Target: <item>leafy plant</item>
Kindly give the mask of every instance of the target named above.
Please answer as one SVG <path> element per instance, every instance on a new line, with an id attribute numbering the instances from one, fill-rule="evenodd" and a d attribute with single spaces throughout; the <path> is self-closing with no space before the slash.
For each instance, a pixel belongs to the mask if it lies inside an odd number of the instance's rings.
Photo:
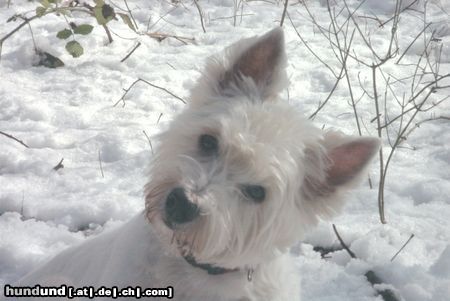
<path id="1" fill-rule="evenodd" d="M 96 26 L 102 27 L 107 35 L 109 43 L 114 42 L 108 27 L 109 23 L 113 21 L 119 20 L 116 16 L 117 14 L 125 25 L 135 32 L 137 32 L 130 16 L 126 13 L 116 13 L 114 8 L 103 0 L 94 0 L 81 2 L 77 0 L 66 1 L 58 0 L 40 0 L 39 5 L 35 8 L 33 16 L 29 17 L 25 16 L 29 13 L 12 15 L 6 22 L 14 22 L 18 20 L 23 20 L 23 22 L 10 32 L 0 39 L 0 56 L 3 42 L 33 20 L 44 17 L 51 14 L 64 18 L 68 26 L 56 33 L 56 37 L 62 40 L 66 40 L 70 38 L 71 40 L 66 43 L 65 48 L 69 54 L 76 58 L 84 54 L 84 49 L 78 40 L 79 37 L 90 34 Z M 68 17 L 75 18 L 72 14 L 73 12 L 84 13 L 93 18 L 93 22 L 79 24 L 75 21 L 69 22 Z M 36 54 L 39 51 L 35 44 Z"/>

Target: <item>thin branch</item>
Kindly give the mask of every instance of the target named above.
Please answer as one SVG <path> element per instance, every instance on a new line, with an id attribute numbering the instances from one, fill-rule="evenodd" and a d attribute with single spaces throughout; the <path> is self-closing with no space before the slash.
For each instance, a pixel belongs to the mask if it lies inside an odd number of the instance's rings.
<path id="1" fill-rule="evenodd" d="M 411 234 L 411 236 L 409 238 L 399 250 L 391 259 L 390 262 L 391 260 L 391 262 L 395 260 L 395 259 L 398 255 L 406 246 L 412 239 L 414 236 L 414 234 Z"/>
<path id="2" fill-rule="evenodd" d="M 39 16 L 35 15 L 33 17 L 27 18 L 23 16 L 20 17 L 24 20 L 24 21 L 10 32 L 0 39 L 0 59 L 1 57 L 3 42 L 11 36 L 18 31 L 24 26 Z"/>
<path id="3" fill-rule="evenodd" d="M 446 78 L 450 78 L 450 73 L 441 76 L 436 80 L 422 87 L 422 89 L 417 92 L 418 93 L 412 95 L 410 99 L 409 98 L 408 103 L 415 103 L 416 99 L 429 88 L 436 84 L 438 82 Z M 411 111 L 415 110 L 419 106 L 415 105 L 405 110 L 400 114 L 393 118 L 388 122 L 380 127 L 384 128 L 390 125 L 398 119 L 403 117 L 405 113 L 409 113 Z M 442 88 L 438 86 L 438 88 L 434 87 L 429 91 L 437 91 L 435 90 Z M 427 93 L 428 96 L 424 99 L 426 100 L 431 93 Z"/>
<path id="4" fill-rule="evenodd" d="M 345 56 L 344 59 L 341 70 L 337 79 L 335 83 L 327 97 L 319 106 L 309 117 L 309 119 L 314 119 L 315 117 L 318 113 L 327 103 L 333 94 L 338 85 L 340 81 L 343 77 L 343 73 L 345 72 L 348 55 L 349 52 L 347 51 Z M 350 49 L 353 40 L 354 32 L 356 31 L 353 31 L 349 44 L 348 49 Z"/>
<path id="5" fill-rule="evenodd" d="M 334 232 L 338 239 L 341 245 L 347 252 L 350 256 L 352 258 L 357 258 L 356 256 L 345 243 L 339 234 L 335 225 L 336 224 L 332 224 L 332 225 Z"/>
<path id="6" fill-rule="evenodd" d="M 198 0 L 194 0 L 194 3 L 198 11 L 200 18 L 202 28 L 204 33 L 206 33 L 206 30 L 204 24 L 203 17 L 203 13 L 201 8 L 198 2 Z"/>
<path id="7" fill-rule="evenodd" d="M 159 41 L 160 42 L 167 38 L 174 38 L 178 40 L 187 45 L 187 43 L 186 41 L 190 42 L 194 42 L 196 40 L 193 38 L 180 36 L 162 33 L 155 32 L 153 33 L 148 32 L 147 35 Z"/>
<path id="8" fill-rule="evenodd" d="M 415 4 L 419 0 L 415 0 L 412 2 L 407 6 L 401 10 L 399 14 L 403 13 L 405 11 Z M 394 19 L 395 19 L 395 15 L 393 16 L 387 20 L 383 22 L 379 25 L 379 27 L 383 27 L 386 24 Z"/>
<path id="9" fill-rule="evenodd" d="M 416 36 L 413 40 L 407 47 L 396 62 L 396 64 L 400 64 L 399 63 L 402 59 L 404 56 L 412 46 L 415 42 L 422 34 L 431 24 L 432 23 L 428 23 Z"/>
<path id="10" fill-rule="evenodd" d="M 384 170 L 383 151 L 382 146 L 379 151 L 380 178 L 379 184 L 378 195 L 378 202 L 380 221 L 384 225 L 386 222 L 384 211 L 384 183 L 383 178 Z M 377 88 L 376 75 L 376 69 L 377 69 L 376 65 L 372 65 L 372 73 L 373 91 L 375 107 L 376 114 L 377 128 L 378 136 L 381 140 L 382 135 L 381 122 L 379 105 Z"/>
<path id="11" fill-rule="evenodd" d="M 235 16 L 238 17 L 242 17 L 240 18 L 250 16 L 256 15 L 252 13 L 247 13 L 249 14 L 242 14 L 230 16 L 221 17 L 213 18 L 209 19 L 210 22 L 220 20 L 231 19 L 235 17 Z"/>
<path id="12" fill-rule="evenodd" d="M 143 130 L 143 132 L 147 139 L 150 146 L 151 151 L 152 155 L 154 154 L 153 147 L 150 139 L 145 130 Z"/>
<path id="13" fill-rule="evenodd" d="M 24 194 L 24 190 L 22 190 L 22 196 L 21 207 L 20 214 L 22 218 L 24 215 L 24 200 L 25 202 Z"/>
<path id="14" fill-rule="evenodd" d="M 99 164 L 101 172 L 102 178 L 104 178 L 104 174 L 102 165 L 101 154 L 100 150 L 98 150 L 98 156 Z"/>
<path id="15" fill-rule="evenodd" d="M 285 0 L 283 11 L 280 23 L 280 27 L 283 27 L 284 20 L 286 15 L 288 4 L 288 0 Z"/>
<path id="16" fill-rule="evenodd" d="M 63 163 L 64 159 L 63 157 L 55 167 L 53 167 L 53 170 L 57 171 L 58 170 L 62 168 L 64 168 L 64 167 Z"/>
<path id="17" fill-rule="evenodd" d="M 142 82 L 146 83 L 148 85 L 166 92 L 167 93 L 175 98 L 179 100 L 185 104 L 187 103 L 184 99 L 178 96 L 166 89 L 162 87 L 156 85 L 150 82 L 140 78 L 136 80 L 127 88 L 123 90 L 126 92 L 122 95 L 122 97 L 112 106 L 115 107 L 121 102 L 123 102 L 123 108 L 125 105 L 125 98 L 128 93 L 137 83 Z"/>
<path id="18" fill-rule="evenodd" d="M 137 30 L 139 29 L 138 25 L 128 5 L 128 4 L 127 0 L 123 0 L 127 9 L 128 13 L 130 17 L 133 22 L 136 29 Z"/>
<path id="19" fill-rule="evenodd" d="M 357 110 L 350 78 L 346 64 L 342 64 L 345 68 L 345 76 L 350 96 L 351 102 L 351 104 L 353 111 L 357 127 L 359 135 L 362 136 L 362 133 Z M 327 8 L 331 23 L 335 37 L 340 56 L 342 62 L 344 62 L 345 54 L 344 55 L 345 50 L 341 45 L 336 27 L 336 17 L 332 15 L 329 1 L 327 1 Z M 349 13 L 351 13 L 349 9 L 347 8 Z M 353 34 L 352 32 L 352 38 L 353 36 L 354 32 Z M 353 15 L 350 17 L 353 18 Z"/>
<path id="20" fill-rule="evenodd" d="M 113 41 L 113 39 L 110 31 L 106 24 L 103 24 L 102 27 L 103 27 L 108 38 L 108 41 L 110 45 Z"/>
<path id="21" fill-rule="evenodd" d="M 160 120 L 163 115 L 163 113 L 160 113 L 160 114 L 157 120 L 156 124 L 159 124 Z"/>
<path id="22" fill-rule="evenodd" d="M 336 79 L 338 76 L 331 67 L 316 54 L 314 50 L 310 47 L 308 43 L 302 36 L 298 31 L 291 18 L 289 12 L 286 12 L 286 16 L 287 15 L 289 20 L 297 35 L 306 47 L 311 54 L 318 60 L 328 69 L 329 69 Z"/>
<path id="23" fill-rule="evenodd" d="M 137 48 L 141 46 L 141 42 L 137 42 L 137 43 L 133 48 L 120 62 L 123 62 L 129 58 L 134 52 Z"/>
<path id="24" fill-rule="evenodd" d="M 26 144 L 21 140 L 20 140 L 13 136 L 2 131 L 0 131 L 0 135 L 1 134 L 19 143 L 25 147 L 28 148 L 30 147 Z"/>

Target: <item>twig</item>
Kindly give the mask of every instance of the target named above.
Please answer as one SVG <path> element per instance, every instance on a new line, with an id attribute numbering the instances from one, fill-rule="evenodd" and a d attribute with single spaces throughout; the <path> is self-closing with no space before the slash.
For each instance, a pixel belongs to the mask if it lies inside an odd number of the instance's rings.
<path id="1" fill-rule="evenodd" d="M 204 24 L 203 18 L 203 14 L 200 6 L 198 2 L 198 0 L 194 0 L 194 3 L 199 13 L 201 24 L 204 34 L 205 32 L 206 34 L 206 30 Z"/>
<path id="2" fill-rule="evenodd" d="M 384 225 L 386 222 L 384 211 L 384 182 L 382 181 L 384 172 L 383 150 L 380 147 L 379 154 L 380 178 L 379 184 L 378 195 L 378 202 L 380 221 Z M 382 134 L 381 124 L 380 117 L 380 113 L 378 97 L 376 77 L 376 69 L 377 69 L 376 65 L 372 65 L 372 75 L 373 91 L 374 101 L 376 114 L 377 128 L 378 136 L 381 140 Z"/>
<path id="3" fill-rule="evenodd" d="M 419 33 L 407 47 L 396 62 L 396 64 L 399 64 L 400 60 L 401 61 L 404 56 L 412 46 L 415 42 L 422 34 L 431 24 L 432 23 L 428 23 Z"/>
<path id="4" fill-rule="evenodd" d="M 33 45 L 36 52 L 38 51 L 38 50 L 34 36 L 30 23 L 28 22 L 27 24 L 29 29 L 32 40 Z"/>
<path id="5" fill-rule="evenodd" d="M 352 258 L 357 258 L 356 256 L 349 248 L 342 239 L 338 232 L 336 227 L 335 224 L 332 224 L 333 229 L 341 245 L 348 253 L 351 257 Z"/>
<path id="6" fill-rule="evenodd" d="M 285 0 L 283 11 L 280 23 L 280 27 L 283 27 L 284 20 L 286 15 L 288 4 L 288 0 Z"/>
<path id="7" fill-rule="evenodd" d="M 213 18 L 209 19 L 210 22 L 219 20 L 230 19 L 237 17 L 239 17 L 243 18 L 241 17 L 252 16 L 256 14 L 250 13 L 246 14 L 244 14 L 229 16 Z"/>
<path id="8" fill-rule="evenodd" d="M 329 69 L 334 76 L 334 77 L 338 78 L 338 76 L 330 66 L 317 55 L 315 51 L 311 48 L 306 40 L 304 40 L 304 39 L 297 29 L 292 20 L 290 16 L 289 12 L 286 12 L 286 16 L 287 15 L 289 20 L 297 35 L 306 47 L 311 54 L 318 60 L 328 69 Z"/>
<path id="9" fill-rule="evenodd" d="M 152 144 L 150 139 L 145 130 L 143 130 L 143 132 L 147 139 L 150 146 L 152 155 L 154 154 Z"/>
<path id="10" fill-rule="evenodd" d="M 39 17 L 36 15 L 32 16 L 34 17 L 27 18 L 23 16 L 22 17 L 22 18 L 24 21 L 10 32 L 0 39 L 0 59 L 2 50 L 3 42 L 15 33 L 20 30 L 20 29 L 31 21 Z"/>
<path id="11" fill-rule="evenodd" d="M 103 24 L 102 27 L 103 27 L 108 38 L 109 45 L 110 44 L 113 42 L 113 37 L 112 39 L 111 33 L 109 29 L 106 24 Z"/>
<path id="12" fill-rule="evenodd" d="M 0 131 L 0 135 L 1 134 L 19 143 L 25 147 L 28 148 L 30 147 L 22 141 L 18 139 L 13 136 L 2 131 Z"/>
<path id="13" fill-rule="evenodd" d="M 163 113 L 160 113 L 159 118 L 158 116 L 157 123 L 155 124 L 159 124 L 160 120 L 163 115 Z"/>
<path id="14" fill-rule="evenodd" d="M 402 9 L 399 14 L 403 13 L 404 11 L 408 9 L 416 3 L 417 3 L 418 0 L 415 0 L 412 2 L 407 6 Z M 380 23 L 379 27 L 383 27 L 386 24 L 397 17 L 396 16 L 394 13 L 394 16 L 393 16 L 387 20 L 381 23 Z"/>
<path id="15" fill-rule="evenodd" d="M 408 137 L 414 130 L 418 128 L 424 123 L 432 121 L 441 120 L 445 120 L 450 121 L 450 117 L 448 116 L 432 116 L 434 117 L 427 118 L 420 121 L 415 124 L 413 128 L 411 128 L 406 134 L 405 132 L 405 137 Z"/>
<path id="16" fill-rule="evenodd" d="M 64 168 L 64 167 L 63 163 L 64 159 L 63 157 L 55 167 L 53 167 L 53 170 L 57 171 L 58 170 L 62 168 Z"/>
<path id="17" fill-rule="evenodd" d="M 318 107 L 315 112 L 312 113 L 309 117 L 309 119 L 314 119 L 315 117 L 318 113 L 327 103 L 333 94 L 338 85 L 340 81 L 343 77 L 343 73 L 346 72 L 346 65 L 348 57 L 349 52 L 347 51 L 346 51 L 344 58 L 344 60 L 342 63 L 342 67 L 337 79 L 335 83 L 327 97 Z M 354 30 L 350 39 L 349 45 L 347 50 L 350 49 L 355 31 Z"/>
<path id="18" fill-rule="evenodd" d="M 133 48 L 120 62 L 123 62 L 129 58 L 140 45 L 141 47 L 141 42 L 137 42 L 137 43 Z"/>
<path id="19" fill-rule="evenodd" d="M 21 210 L 20 211 L 21 216 L 23 217 L 24 207 L 24 189 L 22 192 Z"/>
<path id="20" fill-rule="evenodd" d="M 327 8 L 333 30 L 333 35 L 334 33 L 337 45 L 342 63 L 343 61 L 343 66 L 345 70 L 345 76 L 346 80 L 351 101 L 351 104 L 353 111 L 357 127 L 359 135 L 362 136 L 362 133 L 358 113 L 356 106 L 356 103 L 354 98 L 353 91 L 350 78 L 346 64 L 344 62 L 345 52 L 345 48 L 343 49 L 339 40 L 339 32 L 336 27 L 336 15 L 331 13 L 331 9 L 329 1 L 327 1 Z M 353 20 L 353 15 L 347 7 L 351 19 Z M 351 36 L 353 37 L 354 32 Z"/>
<path id="21" fill-rule="evenodd" d="M 138 25 L 128 5 L 127 0 L 123 0 L 127 9 L 128 12 L 131 18 L 131 19 L 133 22 L 136 29 L 137 30 L 139 29 Z"/>
<path id="22" fill-rule="evenodd" d="M 390 261 L 392 262 L 397 256 L 406 246 L 411 240 L 414 236 L 414 234 L 411 234 L 411 236 L 409 238 L 399 250 L 391 259 Z"/>
<path id="23" fill-rule="evenodd" d="M 145 33 L 149 36 L 159 41 L 160 42 L 167 38 L 174 38 L 178 40 L 187 45 L 187 41 L 192 43 L 196 41 L 195 40 L 194 38 L 180 36 L 162 33 L 155 32 L 153 33 Z"/>
<path id="24" fill-rule="evenodd" d="M 104 178 L 104 174 L 102 166 L 101 155 L 101 153 L 99 149 L 98 152 L 98 156 L 99 164 L 101 172 L 102 178 Z"/>
<path id="25" fill-rule="evenodd" d="M 123 90 L 126 92 L 122 95 L 122 97 L 112 106 L 115 107 L 121 102 L 123 102 L 123 108 L 125 105 L 125 97 L 132 88 L 139 82 L 143 82 L 153 87 L 161 90 L 164 91 L 182 102 L 185 104 L 187 103 L 184 99 L 178 96 L 166 89 L 162 87 L 156 85 L 143 79 L 140 78 L 136 80 L 127 88 Z"/>

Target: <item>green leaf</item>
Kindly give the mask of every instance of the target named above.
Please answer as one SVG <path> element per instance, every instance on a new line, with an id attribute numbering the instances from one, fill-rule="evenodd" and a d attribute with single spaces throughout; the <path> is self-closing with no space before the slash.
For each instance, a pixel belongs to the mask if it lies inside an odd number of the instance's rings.
<path id="1" fill-rule="evenodd" d="M 41 0 L 40 3 L 44 8 L 48 8 L 50 5 L 49 1 L 47 0 Z"/>
<path id="2" fill-rule="evenodd" d="M 67 43 L 65 47 L 68 52 L 75 58 L 79 57 L 84 53 L 84 49 L 83 48 L 78 42 L 74 40 Z"/>
<path id="3" fill-rule="evenodd" d="M 115 17 L 115 12 L 113 7 L 109 5 L 106 4 L 102 6 L 102 13 L 104 18 L 108 20 L 110 20 Z"/>
<path id="4" fill-rule="evenodd" d="M 129 16 L 129 15 L 122 13 L 118 13 L 118 14 L 121 18 L 123 22 L 127 25 L 128 25 L 129 28 L 135 32 L 136 32 L 136 29 Z"/>
<path id="5" fill-rule="evenodd" d="M 58 37 L 56 38 L 62 39 L 66 39 L 72 35 L 72 31 L 68 29 L 64 29 L 64 30 L 59 31 L 56 36 Z"/>
<path id="6" fill-rule="evenodd" d="M 115 17 L 115 13 L 114 8 L 106 4 L 102 4 L 104 5 L 97 5 L 94 9 L 94 15 L 97 21 L 100 25 L 105 25 Z"/>
<path id="7" fill-rule="evenodd" d="M 38 17 L 42 17 L 45 13 L 46 12 L 46 8 L 44 7 L 39 6 L 39 7 L 36 8 L 36 14 Z"/>
<path id="8" fill-rule="evenodd" d="M 87 35 L 92 32 L 93 28 L 93 26 L 88 24 L 81 24 L 83 25 L 76 26 L 74 29 L 74 33 L 76 34 Z"/>
<path id="9" fill-rule="evenodd" d="M 49 68 L 56 68 L 64 66 L 64 65 L 63 61 L 59 59 L 59 58 L 47 52 L 39 50 L 37 50 L 36 53 L 39 59 L 35 66 L 43 66 Z"/>
<path id="10" fill-rule="evenodd" d="M 107 20 L 103 17 L 102 12 L 102 7 L 94 7 L 94 15 L 99 25 L 105 25 L 107 22 Z"/>

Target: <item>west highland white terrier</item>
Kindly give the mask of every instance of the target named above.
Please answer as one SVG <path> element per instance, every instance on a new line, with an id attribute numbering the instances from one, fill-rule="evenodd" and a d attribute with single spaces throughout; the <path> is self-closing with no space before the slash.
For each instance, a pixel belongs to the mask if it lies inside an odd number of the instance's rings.
<path id="1" fill-rule="evenodd" d="M 208 61 L 205 71 L 192 91 L 189 104 L 159 137 L 159 145 L 151 167 L 151 177 L 145 188 L 146 210 L 118 229 L 100 235 L 63 252 L 18 282 L 21 287 L 26 285 L 42 289 L 49 286 L 68 291 L 80 299 L 87 297 L 84 293 L 111 298 L 111 288 L 115 287 L 117 297 L 157 294 L 156 288 L 172 289 L 173 299 L 183 301 L 300 301 L 300 281 L 295 262 L 288 251 L 320 220 L 329 218 L 338 212 L 343 202 L 343 195 L 363 177 L 366 168 L 379 147 L 379 140 L 375 138 L 344 136 L 338 132 L 324 131 L 316 127 L 285 101 L 279 98 L 279 93 L 288 86 L 283 32 L 279 27 L 262 36 L 239 41 Z M 15 289 L 8 286 L 9 294 Z M 83 287 L 91 291 L 80 292 Z"/>

